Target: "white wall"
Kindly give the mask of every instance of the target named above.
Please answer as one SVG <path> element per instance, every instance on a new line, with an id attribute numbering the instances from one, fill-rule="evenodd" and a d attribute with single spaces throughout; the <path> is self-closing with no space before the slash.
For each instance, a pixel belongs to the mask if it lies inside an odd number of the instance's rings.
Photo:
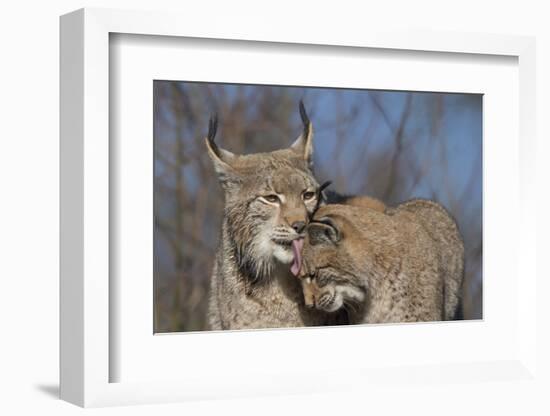
<path id="1" fill-rule="evenodd" d="M 210 2 L 99 0 L 80 1 L 53 0 L 49 1 L 12 1 L 3 3 L 0 15 L 1 46 L 0 77 L 0 170 L 1 174 L 0 257 L 2 340 L 0 344 L 0 412 L 4 415 L 37 412 L 65 415 L 80 412 L 78 408 L 56 400 L 58 369 L 58 175 L 58 16 L 83 6 L 143 9 L 176 9 L 195 14 L 207 24 L 209 13 L 246 13 L 251 18 L 280 20 L 283 24 L 301 24 L 308 19 L 324 20 L 329 28 L 338 25 L 367 25 L 373 21 L 387 20 L 388 25 L 430 27 L 434 29 L 536 35 L 538 44 L 538 87 L 539 177 L 548 177 L 548 164 L 550 130 L 545 122 L 550 112 L 550 35 L 548 17 L 544 1 L 397 1 L 380 0 L 369 5 L 353 1 L 281 2 Z M 397 391 L 392 388 L 374 397 L 366 393 L 360 396 L 341 393 L 323 397 L 301 397 L 227 401 L 98 410 L 100 414 L 148 414 L 153 411 L 161 414 L 230 413 L 261 413 L 271 414 L 304 412 L 326 414 L 365 410 L 362 414 L 383 412 L 415 414 L 423 409 L 430 413 L 462 414 L 488 412 L 492 414 L 537 414 L 549 409 L 541 388 L 535 390 L 527 383 L 521 386 L 502 383 L 487 383 L 483 385 L 462 385 L 438 386 L 437 397 L 426 397 L 423 387 Z M 548 185 L 538 184 L 540 191 L 539 229 L 548 230 L 548 219 L 541 219 L 548 205 Z M 548 306 L 539 295 L 539 328 L 548 327 Z M 539 330 L 542 342 L 539 349 L 549 351 L 548 335 Z M 548 377 L 548 358 L 541 356 L 540 366 Z M 550 276 L 548 268 L 540 259 L 540 275 Z M 549 288 L 548 282 L 542 281 L 538 288 L 540 295 Z M 547 251 L 548 238 L 539 237 L 541 254 L 543 242 Z"/>

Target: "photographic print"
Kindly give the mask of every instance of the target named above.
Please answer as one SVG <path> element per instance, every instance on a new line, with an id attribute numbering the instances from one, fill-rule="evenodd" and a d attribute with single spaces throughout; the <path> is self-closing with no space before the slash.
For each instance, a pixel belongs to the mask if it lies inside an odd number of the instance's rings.
<path id="1" fill-rule="evenodd" d="M 154 329 L 155 333 L 419 322 L 482 319 L 482 94 L 469 94 L 234 84 L 154 80 Z"/>

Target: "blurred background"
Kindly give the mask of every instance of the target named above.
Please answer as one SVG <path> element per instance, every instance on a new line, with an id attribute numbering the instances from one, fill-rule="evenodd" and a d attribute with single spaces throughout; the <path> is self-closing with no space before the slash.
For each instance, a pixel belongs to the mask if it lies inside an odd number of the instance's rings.
<path id="1" fill-rule="evenodd" d="M 482 315 L 482 97 L 476 94 L 433 93 L 244 85 L 165 81 L 154 81 L 154 153 L 155 163 L 154 202 L 154 302 L 155 332 L 197 331 L 206 329 L 206 316 L 210 278 L 222 219 L 223 195 L 204 145 L 210 114 L 216 112 L 220 116 L 217 144 L 235 153 L 250 153 L 275 150 L 289 146 L 302 130 L 297 104 L 302 98 L 314 126 L 314 157 L 315 173 L 319 181 L 332 180 L 331 190 L 346 194 L 364 194 L 377 197 L 390 206 L 415 197 L 434 199 L 446 207 L 456 219 L 465 242 L 466 251 L 463 314 L 465 319 L 480 319 Z"/>

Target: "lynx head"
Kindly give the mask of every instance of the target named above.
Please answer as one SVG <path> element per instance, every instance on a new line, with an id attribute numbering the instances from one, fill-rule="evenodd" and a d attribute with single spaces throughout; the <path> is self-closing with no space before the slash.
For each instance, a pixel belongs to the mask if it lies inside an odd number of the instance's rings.
<path id="1" fill-rule="evenodd" d="M 214 140 L 217 127 L 217 119 L 211 120 L 208 135 L 205 139 L 208 153 L 213 163 L 225 195 L 224 223 L 236 261 L 240 269 L 246 276 L 254 281 L 268 276 L 277 261 L 284 264 L 292 264 L 292 269 L 299 269 L 300 259 L 299 254 L 303 240 L 303 233 L 308 217 L 316 209 L 319 192 L 319 185 L 311 172 L 313 128 L 302 103 L 300 103 L 300 112 L 303 123 L 303 131 L 290 147 L 272 152 L 241 155 L 234 154 L 217 146 Z"/>
<path id="2" fill-rule="evenodd" d="M 316 212 L 307 227 L 302 256 L 302 261 L 299 273 L 299 278 L 302 284 L 306 306 L 312 307 L 329 312 L 334 312 L 345 306 L 352 308 L 364 302 L 367 288 L 360 277 L 363 271 L 356 269 L 363 255 L 364 242 L 357 238 L 360 231 L 356 230 L 355 215 L 364 208 L 333 204 L 320 207 Z"/>

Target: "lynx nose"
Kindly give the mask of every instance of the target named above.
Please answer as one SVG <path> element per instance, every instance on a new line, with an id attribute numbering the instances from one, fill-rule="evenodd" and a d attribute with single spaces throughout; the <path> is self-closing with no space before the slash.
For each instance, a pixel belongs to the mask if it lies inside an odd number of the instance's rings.
<path id="1" fill-rule="evenodd" d="M 302 233 L 306 225 L 304 221 L 295 221 L 291 226 L 298 234 Z"/>

